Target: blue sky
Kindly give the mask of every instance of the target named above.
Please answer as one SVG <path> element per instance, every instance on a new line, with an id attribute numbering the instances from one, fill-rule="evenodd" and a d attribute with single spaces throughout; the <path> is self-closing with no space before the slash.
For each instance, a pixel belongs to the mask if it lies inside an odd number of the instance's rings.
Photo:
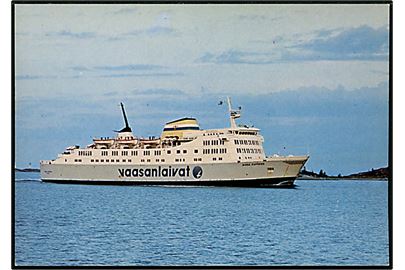
<path id="1" fill-rule="evenodd" d="M 385 166 L 388 162 L 388 78 L 389 18 L 387 5 L 16 5 L 16 164 L 25 168 L 30 161 L 37 168 L 40 159 L 52 159 L 67 146 L 74 144 L 87 145 L 93 136 L 110 136 L 123 125 L 118 104 L 124 101 L 134 133 L 141 136 L 159 135 L 164 123 L 177 117 L 190 116 L 197 117 L 202 128 L 219 128 L 229 125 L 225 107 L 216 105 L 228 95 L 244 109 L 241 122 L 261 128 L 267 154 L 310 154 L 311 158 L 306 167 L 317 171 L 322 169 L 331 174 L 344 174 Z"/>

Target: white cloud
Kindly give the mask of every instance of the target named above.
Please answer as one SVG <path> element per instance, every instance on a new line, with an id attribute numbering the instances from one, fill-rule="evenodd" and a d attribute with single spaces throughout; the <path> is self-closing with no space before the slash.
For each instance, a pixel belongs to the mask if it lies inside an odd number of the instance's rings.
<path id="1" fill-rule="evenodd" d="M 115 84 L 115 89 L 129 89 L 131 84 L 146 88 L 182 89 L 197 93 L 203 86 L 218 92 L 223 90 L 260 92 L 274 91 L 316 84 L 321 87 L 334 87 L 339 84 L 349 88 L 374 85 L 387 80 L 388 65 L 386 60 L 370 63 L 347 61 L 343 63 L 326 57 L 316 63 L 284 63 L 286 58 L 293 62 L 295 58 L 302 57 L 303 49 L 291 47 L 298 44 L 308 44 L 318 37 L 333 37 L 345 29 L 355 29 L 361 26 L 377 29 L 386 26 L 388 22 L 388 5 L 193 5 L 149 5 L 145 4 L 131 5 L 16 5 L 16 31 L 21 34 L 16 37 L 16 74 L 21 79 L 36 78 L 29 87 L 22 79 L 17 90 L 23 95 L 33 93 L 36 88 L 40 93 L 55 95 L 69 91 L 67 85 L 73 85 L 78 89 L 94 89 L 85 91 L 96 91 Z M 120 72 L 121 76 L 114 69 L 95 72 L 94 67 L 123 67 L 130 65 L 160 66 L 168 68 L 162 72 L 150 72 L 145 76 L 132 72 Z M 71 67 L 93 67 L 91 70 L 75 70 Z M 199 58 L 206 62 L 194 62 Z M 101 75 L 105 78 L 90 78 Z M 41 78 L 48 79 L 46 84 Z M 227 61 L 229 66 L 223 65 Z"/>

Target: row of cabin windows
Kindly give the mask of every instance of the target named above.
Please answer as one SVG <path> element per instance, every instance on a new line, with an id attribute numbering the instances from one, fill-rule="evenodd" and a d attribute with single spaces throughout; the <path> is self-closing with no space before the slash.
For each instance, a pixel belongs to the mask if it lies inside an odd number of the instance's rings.
<path id="1" fill-rule="evenodd" d="M 117 163 L 121 161 L 118 159 L 91 159 L 91 163 Z M 185 158 L 175 159 L 175 162 L 185 162 L 186 160 Z M 224 159 L 221 157 L 213 157 L 212 160 L 215 161 L 217 160 L 220 161 Z M 122 159 L 121 162 L 132 162 L 132 160 L 130 159 Z M 144 162 L 151 162 L 151 159 L 142 159 L 139 161 Z M 157 159 L 154 161 L 159 162 L 165 162 L 165 159 Z M 202 161 L 202 158 L 194 158 L 194 160 L 195 162 L 200 161 Z M 76 159 L 73 161 L 78 162 L 82 162 L 82 159 Z M 67 159 L 65 159 L 65 162 L 67 162 Z"/>
<path id="2" fill-rule="evenodd" d="M 120 162 L 120 160 L 118 159 L 100 159 L 91 159 L 92 164 L 94 162 L 98 163 L 99 162 L 105 163 L 103 162 L 109 163 L 109 162 L 113 163 L 116 162 Z M 130 159 L 122 159 L 121 162 L 132 162 L 132 160 Z M 156 159 L 156 162 L 165 162 L 165 159 Z M 81 158 L 80 160 L 76 160 L 75 158 L 75 162 L 81 162 Z M 145 159 L 142 159 L 140 161 L 145 163 Z M 151 162 L 151 160 L 149 159 L 146 160 L 147 162 Z M 66 159 L 65 162 L 67 161 Z"/>
<path id="3" fill-rule="evenodd" d="M 255 140 L 239 140 L 235 139 L 234 142 L 237 145 L 259 145 L 259 142 Z"/>
<path id="4" fill-rule="evenodd" d="M 148 159 L 144 160 L 146 159 L 142 159 L 139 161 L 143 162 L 147 161 L 145 162 L 151 162 L 151 159 Z M 159 162 L 165 162 L 165 159 L 157 159 L 154 161 Z"/>
<path id="5" fill-rule="evenodd" d="M 185 149 L 184 148 L 182 152 L 181 150 L 176 150 L 176 154 L 182 154 L 180 153 L 187 154 L 187 150 Z M 198 149 L 194 149 L 194 154 L 198 154 L 199 150 Z M 169 149 L 168 154 L 170 154 L 170 150 Z"/>
<path id="6" fill-rule="evenodd" d="M 203 146 L 212 145 L 224 145 L 224 141 L 222 140 L 203 140 Z"/>
<path id="7" fill-rule="evenodd" d="M 80 150 L 82 151 L 78 151 L 78 155 L 81 156 L 91 156 L 92 155 L 92 151 L 88 151 Z"/>
<path id="8" fill-rule="evenodd" d="M 237 153 L 252 154 L 261 154 L 262 152 L 262 150 L 261 149 L 257 149 L 241 148 L 237 148 Z"/>
<path id="9" fill-rule="evenodd" d="M 102 163 L 106 162 L 107 163 L 112 162 L 110 163 L 119 162 L 121 161 L 118 159 L 104 159 L 106 160 L 102 159 L 91 159 L 91 162 L 96 162 L 96 163 L 100 162 Z M 131 159 L 125 160 L 127 159 L 122 159 L 121 162 L 132 162 L 132 160 Z"/>
<path id="10" fill-rule="evenodd" d="M 218 135 L 222 135 L 225 133 L 221 132 L 214 132 L 210 133 L 204 133 L 203 136 L 209 136 Z"/>
<path id="11" fill-rule="evenodd" d="M 243 135 L 257 135 L 257 132 L 255 131 L 236 131 L 228 130 L 229 135 L 230 134 Z"/>
<path id="12" fill-rule="evenodd" d="M 203 154 L 225 154 L 227 153 L 227 149 L 225 148 L 219 148 L 221 149 L 215 148 L 215 149 L 213 148 L 211 149 L 203 149 Z"/>
<path id="13" fill-rule="evenodd" d="M 240 130 L 239 135 L 257 135 L 257 132 L 253 131 L 252 132 L 246 131 L 241 131 Z"/>
<path id="14" fill-rule="evenodd" d="M 130 151 L 121 151 L 121 155 L 124 156 L 128 156 L 129 153 L 132 156 L 138 156 L 138 151 L 134 150 Z M 92 151 L 79 151 L 79 155 L 87 155 L 91 156 L 92 155 Z M 144 156 L 150 156 L 152 151 L 150 150 L 144 150 L 143 153 Z M 162 154 L 162 151 L 160 150 L 154 150 L 153 153 L 156 156 L 158 156 Z M 187 150 L 185 148 L 183 151 L 179 150 L 175 150 L 177 154 L 181 154 L 181 151 L 183 154 L 187 154 Z M 108 156 L 108 151 L 103 150 L 102 152 L 101 150 L 101 156 Z M 119 151 L 111 151 L 111 155 L 114 156 L 118 156 Z M 198 149 L 194 149 L 194 153 L 197 154 L 198 154 Z M 167 150 L 166 152 L 167 154 L 171 154 L 171 150 Z M 85 153 L 87 154 L 82 154 Z"/>

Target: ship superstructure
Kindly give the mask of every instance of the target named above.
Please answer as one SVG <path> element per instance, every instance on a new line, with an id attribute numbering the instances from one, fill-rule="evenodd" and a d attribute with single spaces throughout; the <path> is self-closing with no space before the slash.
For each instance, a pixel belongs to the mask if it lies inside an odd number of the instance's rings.
<path id="1" fill-rule="evenodd" d="M 292 156 L 284 157 L 278 156 L 266 157 L 263 147 L 263 139 L 258 128 L 237 125 L 235 120 L 241 116 L 241 111 L 232 109 L 231 100 L 227 98 L 230 122 L 230 128 L 202 130 L 195 118 L 183 118 L 168 122 L 164 126 L 160 137 L 154 137 L 142 138 L 134 136 L 128 122 L 123 103 L 121 106 L 125 127 L 118 131 L 116 138 L 102 137 L 93 139 L 93 143 L 84 148 L 77 146 L 69 147 L 54 160 L 41 161 L 41 179 L 45 182 L 95 184 L 129 184 L 152 185 L 208 185 L 282 187 L 291 187 L 309 156 Z"/>

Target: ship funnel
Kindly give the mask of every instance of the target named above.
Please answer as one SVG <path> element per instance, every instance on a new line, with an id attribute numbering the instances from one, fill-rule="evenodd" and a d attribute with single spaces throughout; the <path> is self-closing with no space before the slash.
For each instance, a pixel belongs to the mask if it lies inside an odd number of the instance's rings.
<path id="1" fill-rule="evenodd" d="M 122 111 L 124 119 L 125 125 L 125 127 L 118 132 L 132 132 L 131 128 L 129 126 L 125 111 L 123 103 L 121 102 L 120 104 Z"/>

